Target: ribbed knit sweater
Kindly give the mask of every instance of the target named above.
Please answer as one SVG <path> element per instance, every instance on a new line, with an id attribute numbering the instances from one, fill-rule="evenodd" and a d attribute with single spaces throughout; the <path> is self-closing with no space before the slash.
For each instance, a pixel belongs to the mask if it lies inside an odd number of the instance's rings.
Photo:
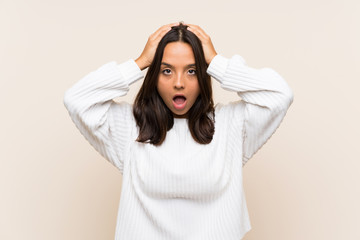
<path id="1" fill-rule="evenodd" d="M 65 92 L 63 102 L 73 122 L 88 142 L 106 159 L 121 171 L 123 178 L 115 236 L 117 240 L 240 240 L 251 228 L 243 185 L 242 167 L 267 141 L 279 126 L 293 100 L 293 92 L 281 76 L 271 68 L 258 69 L 249 67 L 241 56 L 237 55 L 227 58 L 221 55 L 216 55 L 208 66 L 207 73 L 218 81 L 223 89 L 237 92 L 240 100 L 224 104 L 218 103 L 215 107 L 215 133 L 210 144 L 198 144 L 192 137 L 188 127 L 188 120 L 184 118 L 175 118 L 173 128 L 168 131 L 164 143 L 159 146 L 135 141 L 139 134 L 132 111 L 132 104 L 123 101 L 119 103 L 113 99 L 127 94 L 130 85 L 144 77 L 142 72 L 133 59 L 120 64 L 112 61 L 89 73 Z"/>

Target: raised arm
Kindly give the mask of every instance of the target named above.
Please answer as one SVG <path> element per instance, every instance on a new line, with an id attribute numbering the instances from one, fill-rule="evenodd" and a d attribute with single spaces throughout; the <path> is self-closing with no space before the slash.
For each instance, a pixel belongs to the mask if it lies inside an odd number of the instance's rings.
<path id="1" fill-rule="evenodd" d="M 125 150 L 131 139 L 131 129 L 134 129 L 136 125 L 132 111 L 132 107 L 129 103 L 123 102 L 117 104 L 113 99 L 127 94 L 130 85 L 143 77 L 142 70 L 148 67 L 152 61 L 158 44 L 162 38 L 172 27 L 180 23 L 171 23 L 161 27 L 150 36 L 142 53 L 136 60 L 131 59 L 119 65 L 114 61 L 105 64 L 96 70 L 86 75 L 82 79 L 69 89 L 65 93 L 63 101 L 65 106 L 68 111 L 71 118 L 82 134 L 96 150 L 122 172 L 124 166 Z"/>
<path id="2" fill-rule="evenodd" d="M 270 68 L 265 68 L 257 69 L 247 66 L 245 61 L 240 55 L 235 55 L 229 59 L 217 54 L 213 59 L 209 66 L 207 72 L 221 83 L 222 88 L 231 91 L 235 91 L 243 100 L 231 103 L 235 115 L 242 115 L 244 120 L 242 136 L 243 136 L 243 165 L 263 146 L 276 130 L 282 121 L 288 109 L 293 101 L 293 92 L 283 78 L 277 72 Z"/>
<path id="3" fill-rule="evenodd" d="M 242 160 L 243 166 L 267 141 L 279 126 L 287 111 L 293 101 L 293 92 L 283 78 L 277 72 L 270 68 L 255 69 L 247 66 L 245 61 L 240 55 L 235 55 L 229 59 L 217 54 L 212 43 L 210 36 L 205 33 L 199 26 L 191 24 L 186 24 L 189 26 L 188 30 L 192 31 L 201 40 L 204 51 L 205 58 L 209 66 L 206 72 L 221 83 L 222 88 L 231 91 L 235 91 L 243 100 L 234 102 L 229 105 L 233 111 L 233 120 L 239 119 L 243 119 L 242 133 L 243 143 L 243 155 Z"/>
<path id="4" fill-rule="evenodd" d="M 130 131 L 132 122 L 132 109 L 131 105 L 125 102 L 118 104 L 112 100 L 115 98 L 126 95 L 129 89 L 129 85 L 142 78 L 143 75 L 139 67 L 132 58 L 122 64 L 118 64 L 114 61 L 104 64 L 96 70 L 89 73 L 65 92 L 63 100 L 65 106 L 72 120 L 81 133 L 88 141 L 101 155 L 115 166 L 122 172 L 123 168 L 124 150 L 130 138 Z"/>

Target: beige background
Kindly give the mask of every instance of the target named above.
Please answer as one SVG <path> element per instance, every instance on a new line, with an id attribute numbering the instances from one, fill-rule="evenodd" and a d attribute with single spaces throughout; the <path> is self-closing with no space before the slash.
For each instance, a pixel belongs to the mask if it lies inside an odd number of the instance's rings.
<path id="1" fill-rule="evenodd" d="M 59 0 L 55 1 L 35 0 L 0 0 L 0 78 L 1 82 L 0 107 L 1 111 L 0 224 L 0 240 L 46 240 L 113 239 L 122 180 L 120 173 L 90 146 L 73 124 L 63 104 L 63 93 L 87 73 L 112 60 L 122 62 L 140 55 L 149 35 L 163 24 L 182 20 L 201 26 L 211 37 L 217 52 L 227 57 L 237 54 L 243 56 L 251 68 L 271 67 L 281 74 L 294 91 L 294 101 L 281 126 L 271 139 L 244 167 L 244 184 L 253 229 L 246 235 L 245 240 L 302 240 L 306 239 L 351 240 L 360 239 L 360 192 L 359 188 L 360 152 L 359 140 L 360 130 L 357 124 L 360 120 L 358 97 L 360 74 L 359 62 L 360 50 L 360 2 L 355 0 L 249 1 L 134 1 Z M 236 95 L 221 89 L 214 80 L 216 102 L 226 102 L 238 99 Z M 126 100 L 131 102 L 140 85 L 140 81 L 133 85 Z"/>

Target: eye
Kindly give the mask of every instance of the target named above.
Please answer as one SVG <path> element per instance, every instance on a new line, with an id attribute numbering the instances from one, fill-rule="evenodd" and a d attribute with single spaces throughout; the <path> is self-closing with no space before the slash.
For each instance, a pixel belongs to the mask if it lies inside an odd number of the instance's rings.
<path id="1" fill-rule="evenodd" d="M 190 75 L 195 75 L 196 74 L 196 70 L 194 69 L 190 69 L 189 71 Z"/>
<path id="2" fill-rule="evenodd" d="M 166 69 L 162 70 L 162 73 L 166 75 L 170 75 L 168 74 L 172 71 L 169 69 Z"/>

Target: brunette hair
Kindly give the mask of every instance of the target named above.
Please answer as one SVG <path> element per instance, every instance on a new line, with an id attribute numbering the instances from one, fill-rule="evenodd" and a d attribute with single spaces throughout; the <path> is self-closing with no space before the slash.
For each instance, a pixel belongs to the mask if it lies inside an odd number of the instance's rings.
<path id="1" fill-rule="evenodd" d="M 162 144 L 165 139 L 167 131 L 173 127 L 174 121 L 172 111 L 167 107 L 157 90 L 158 77 L 164 50 L 167 44 L 171 42 L 181 42 L 188 43 L 192 48 L 195 57 L 196 73 L 200 89 L 200 93 L 194 104 L 187 113 L 188 124 L 191 134 L 195 141 L 201 144 L 207 144 L 211 142 L 215 131 L 214 126 L 215 116 L 213 99 L 212 94 L 211 78 L 206 72 L 208 65 L 205 59 L 201 41 L 196 35 L 187 29 L 187 26 L 181 23 L 177 26 L 174 26 L 160 41 L 157 48 L 152 62 L 148 70 L 142 85 L 135 99 L 133 107 L 133 113 L 136 123 L 139 128 L 139 135 L 136 141 L 146 143 L 150 143 L 157 146 Z"/>

